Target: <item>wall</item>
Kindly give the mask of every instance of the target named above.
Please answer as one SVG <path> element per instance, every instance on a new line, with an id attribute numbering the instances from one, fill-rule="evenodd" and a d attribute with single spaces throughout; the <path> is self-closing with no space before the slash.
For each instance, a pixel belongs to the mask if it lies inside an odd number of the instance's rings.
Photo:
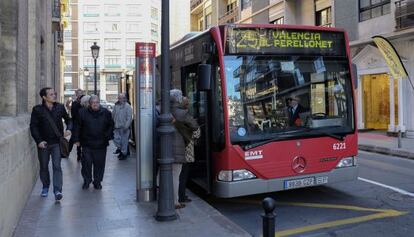
<path id="1" fill-rule="evenodd" d="M 342 0 L 340 1 L 335 1 L 333 5 L 334 8 L 333 11 L 335 27 L 342 28 L 343 28 L 347 31 L 348 35 L 350 41 L 356 40 L 358 36 L 358 23 L 359 19 L 358 12 L 358 0 Z"/>
<path id="2" fill-rule="evenodd" d="M 0 0 L 0 118 L 0 237 L 11 237 L 17 224 L 28 197 L 36 180 L 38 172 L 38 166 L 36 146 L 30 135 L 29 124 L 31 108 L 40 101 L 38 94 L 39 88 L 51 84 L 51 71 L 52 63 L 51 52 L 46 45 L 53 45 L 50 41 L 51 35 L 51 12 L 46 9 L 50 9 L 51 0 Z"/>
<path id="3" fill-rule="evenodd" d="M 36 146 L 30 135 L 29 128 L 29 115 L 14 117 L 4 117 L 0 118 L 0 202 L 0 236 L 5 237 L 11 236 L 19 220 L 21 213 L 30 194 L 37 176 L 38 164 L 36 150 Z"/>

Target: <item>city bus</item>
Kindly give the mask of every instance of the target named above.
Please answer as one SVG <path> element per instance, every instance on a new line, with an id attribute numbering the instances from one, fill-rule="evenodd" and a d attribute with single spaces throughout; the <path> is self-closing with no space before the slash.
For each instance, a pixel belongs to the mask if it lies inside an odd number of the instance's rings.
<path id="1" fill-rule="evenodd" d="M 192 165 L 191 180 L 216 197 L 226 198 L 331 184 L 357 179 L 358 169 L 356 161 L 357 149 L 357 136 L 354 91 L 354 86 L 347 34 L 344 30 L 333 28 L 285 25 L 251 24 L 232 24 L 213 27 L 203 32 L 192 35 L 173 45 L 170 50 L 171 76 L 171 88 L 181 89 L 190 102 L 189 112 L 197 121 L 201 130 L 201 136 L 195 146 L 195 161 Z"/>

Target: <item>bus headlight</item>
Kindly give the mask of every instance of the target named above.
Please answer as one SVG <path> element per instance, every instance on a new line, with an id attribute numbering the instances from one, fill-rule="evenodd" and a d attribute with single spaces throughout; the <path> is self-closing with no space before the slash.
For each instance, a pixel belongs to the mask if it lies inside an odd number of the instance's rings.
<path id="1" fill-rule="evenodd" d="M 218 180 L 221 181 L 231 182 L 232 181 L 238 181 L 256 178 L 256 176 L 248 170 L 243 169 L 241 170 L 223 170 L 219 172 L 218 176 Z"/>
<path id="2" fill-rule="evenodd" d="M 220 171 L 218 176 L 218 180 L 221 181 L 231 182 L 232 180 L 232 171 L 230 170 L 223 170 L 221 171 Z"/>
<path id="3" fill-rule="evenodd" d="M 233 173 L 233 181 L 237 181 L 249 179 L 256 178 L 256 176 L 254 174 L 247 170 L 243 169 L 241 170 L 234 170 Z"/>
<path id="4" fill-rule="evenodd" d="M 355 165 L 353 164 L 357 164 L 354 161 L 354 157 L 347 157 L 345 158 L 344 158 L 340 161 L 336 167 L 337 168 L 350 167 Z"/>

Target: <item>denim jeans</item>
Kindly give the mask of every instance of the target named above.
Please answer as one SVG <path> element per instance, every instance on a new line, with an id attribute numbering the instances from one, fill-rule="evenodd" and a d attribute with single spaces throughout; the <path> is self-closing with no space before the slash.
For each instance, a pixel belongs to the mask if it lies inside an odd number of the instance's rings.
<path id="1" fill-rule="evenodd" d="M 53 144 L 44 149 L 38 147 L 38 155 L 40 166 L 40 178 L 44 188 L 49 188 L 50 184 L 50 177 L 48 165 L 49 165 L 50 157 L 52 158 L 53 176 L 53 189 L 54 193 L 58 192 L 62 192 L 62 187 L 63 183 L 62 179 L 61 156 L 59 144 Z"/>

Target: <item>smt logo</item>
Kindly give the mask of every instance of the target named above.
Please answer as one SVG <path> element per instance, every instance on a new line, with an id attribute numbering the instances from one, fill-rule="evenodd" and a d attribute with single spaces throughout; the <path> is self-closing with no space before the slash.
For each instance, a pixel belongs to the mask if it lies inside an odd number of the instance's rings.
<path id="1" fill-rule="evenodd" d="M 263 151 L 261 150 L 258 150 L 254 151 L 245 151 L 245 160 L 249 160 L 262 159 L 263 157 Z"/>

